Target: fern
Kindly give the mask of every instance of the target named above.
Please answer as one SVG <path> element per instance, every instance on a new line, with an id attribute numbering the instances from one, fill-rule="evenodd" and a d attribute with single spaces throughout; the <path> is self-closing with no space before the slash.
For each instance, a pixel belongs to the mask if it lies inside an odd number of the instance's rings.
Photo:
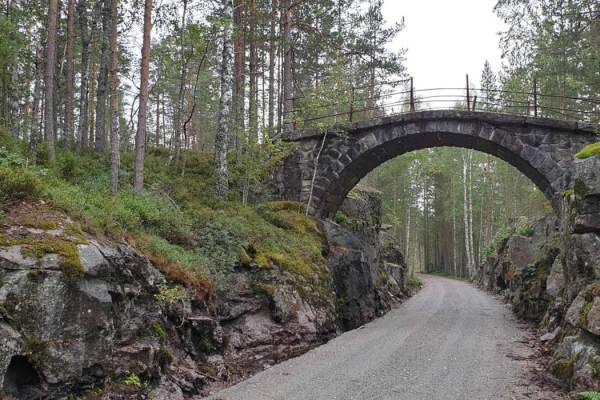
<path id="1" fill-rule="evenodd" d="M 600 392 L 580 392 L 582 393 L 578 393 L 578 396 L 583 399 L 592 400 L 600 400 Z"/>

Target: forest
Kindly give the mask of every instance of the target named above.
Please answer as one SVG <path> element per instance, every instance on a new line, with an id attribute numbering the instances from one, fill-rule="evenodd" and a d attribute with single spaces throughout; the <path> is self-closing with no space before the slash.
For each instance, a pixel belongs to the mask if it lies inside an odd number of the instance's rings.
<path id="1" fill-rule="evenodd" d="M 390 42 L 404 31 L 403 21 L 387 24 L 382 12 L 383 0 L 294 1 L 290 0 L 153 1 L 85 0 L 51 1 L 8 0 L 0 5 L 0 119 L 5 153 L 19 148 L 17 161 L 6 157 L 1 161 L 31 173 L 33 182 L 45 173 L 65 180 L 69 190 L 79 190 L 82 196 L 109 199 L 120 196 L 151 198 L 159 208 L 195 198 L 204 207 L 218 209 L 221 201 L 251 205 L 262 201 L 266 177 L 291 149 L 280 139 L 293 130 L 309 126 L 324 130 L 343 122 L 351 98 L 356 120 L 380 113 L 386 90 L 406 89 L 408 74 L 404 66 L 405 49 L 390 50 Z M 494 238 L 503 236 L 511 224 L 526 225 L 550 210 L 543 197 L 521 173 L 492 157 L 464 150 L 441 149 L 418 152 L 392 161 L 370 174 L 364 182 L 384 192 L 386 218 L 418 268 L 468 276 L 486 256 L 493 253 Z M 514 112 L 514 104 L 526 104 L 534 84 L 540 95 L 541 116 L 563 118 L 556 110 L 576 109 L 592 121 L 598 121 L 599 103 L 580 100 L 597 98 L 600 90 L 600 23 L 596 17 L 599 5 L 592 0 L 564 1 L 499 0 L 493 11 L 510 27 L 499 37 L 504 61 L 501 71 L 494 71 L 486 61 L 479 81 L 470 84 L 486 95 L 480 111 Z M 103 214 L 106 210 L 72 201 L 73 196 L 53 185 L 43 189 L 56 203 L 84 214 Z M 135 224 L 111 214 L 99 225 L 125 228 Z M 158 235 L 172 246 L 180 241 Z M 186 177 L 195 177 L 203 182 L 184 183 Z M 3 185 L 11 185 L 7 168 Z M 417 101 L 417 108 L 426 108 L 426 101 Z M 464 110 L 464 101 L 451 106 Z"/>

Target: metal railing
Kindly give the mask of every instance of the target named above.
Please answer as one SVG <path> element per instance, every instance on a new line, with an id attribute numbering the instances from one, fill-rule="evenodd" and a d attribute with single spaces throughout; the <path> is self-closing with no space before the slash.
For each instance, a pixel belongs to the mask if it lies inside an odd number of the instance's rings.
<path id="1" fill-rule="evenodd" d="M 351 87 L 328 96 L 335 101 L 322 99 L 315 104 L 302 106 L 303 102 L 311 101 L 310 95 L 293 97 L 295 108 L 284 115 L 284 119 L 288 121 L 294 130 L 313 127 L 317 125 L 352 123 L 387 116 L 399 115 L 418 111 L 449 110 L 483 111 L 534 117 L 570 120 L 592 123 L 600 123 L 600 98 L 540 93 L 537 79 L 533 79 L 532 92 L 477 88 L 471 87 L 467 74 L 465 87 L 416 89 L 413 78 L 397 81 L 385 82 L 357 87 Z M 399 86 L 405 86 L 398 91 Z"/>

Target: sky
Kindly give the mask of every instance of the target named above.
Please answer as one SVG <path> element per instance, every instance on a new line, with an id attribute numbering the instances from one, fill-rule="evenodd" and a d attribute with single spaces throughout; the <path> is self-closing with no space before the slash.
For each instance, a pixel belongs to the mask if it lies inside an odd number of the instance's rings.
<path id="1" fill-rule="evenodd" d="M 392 51 L 403 47 L 407 49 L 406 64 L 408 74 L 414 78 L 414 88 L 465 87 L 465 76 L 468 72 L 470 80 L 478 86 L 485 60 L 489 60 L 495 72 L 499 71 L 501 64 L 501 56 L 498 33 L 506 29 L 503 23 L 492 11 L 497 0 L 384 0 L 384 16 L 389 23 L 398 22 L 405 17 L 405 28 L 389 46 Z"/>

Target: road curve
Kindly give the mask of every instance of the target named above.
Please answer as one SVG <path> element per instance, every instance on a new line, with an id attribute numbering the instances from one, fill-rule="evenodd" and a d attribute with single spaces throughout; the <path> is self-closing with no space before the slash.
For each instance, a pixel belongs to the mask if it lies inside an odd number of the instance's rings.
<path id="1" fill-rule="evenodd" d="M 520 363 L 506 356 L 523 336 L 508 308 L 497 300 L 467 283 L 439 277 L 423 276 L 425 287 L 415 296 L 383 317 L 353 331 L 348 332 L 302 356 L 277 365 L 237 385 L 216 394 L 210 399 L 247 400 L 419 400 L 510 399 L 509 393 L 522 372 Z"/>

